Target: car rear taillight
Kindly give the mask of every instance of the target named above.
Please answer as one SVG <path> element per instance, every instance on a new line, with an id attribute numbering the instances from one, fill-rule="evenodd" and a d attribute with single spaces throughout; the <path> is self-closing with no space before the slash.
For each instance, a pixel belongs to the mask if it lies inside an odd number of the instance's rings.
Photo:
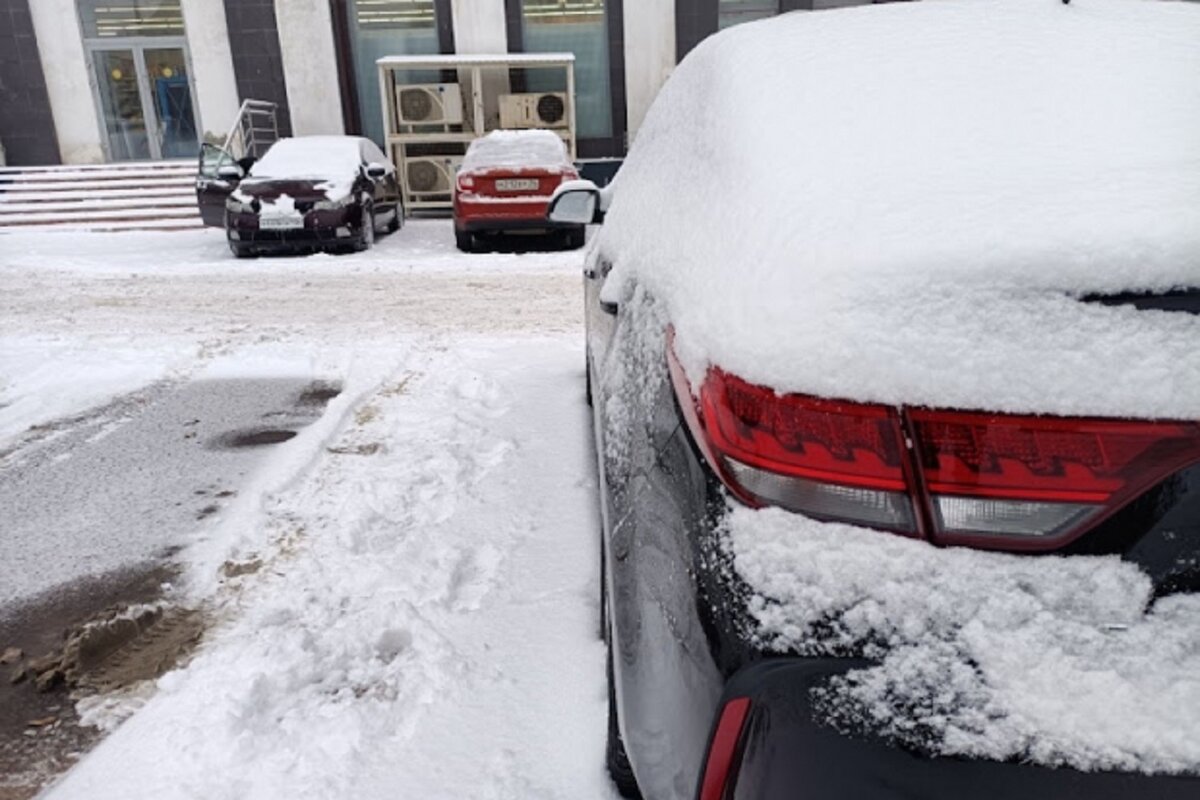
<path id="1" fill-rule="evenodd" d="M 917 457 L 929 496 L 936 533 L 952 537 L 999 535 L 1053 538 L 1077 529 L 1115 510 L 1174 472 L 1200 460 L 1200 427 L 1193 423 L 1152 422 L 997 415 L 920 409 L 910 411 Z"/>
<path id="2" fill-rule="evenodd" d="M 777 505 L 821 518 L 844 520 L 910 532 L 917 529 L 904 474 L 904 439 L 897 412 L 884 406 L 847 403 L 795 395 L 779 395 L 714 368 L 709 372 L 700 392 L 700 408 L 710 446 L 720 455 L 722 468 L 744 499 L 756 504 Z"/>
<path id="3" fill-rule="evenodd" d="M 723 707 L 712 737 L 701 783 L 700 800 L 723 800 L 733 782 L 737 752 L 743 729 L 750 707 L 750 698 L 740 697 L 728 701 Z"/>
<path id="4" fill-rule="evenodd" d="M 1048 550 L 1066 544 L 1175 472 L 1200 462 L 1200 423 L 1043 417 L 901 408 L 776 393 L 713 367 L 695 395 L 670 347 L 671 375 L 690 430 L 717 474 L 736 497 L 752 506 L 774 505 L 822 519 L 926 536 L 941 542 L 1023 550 Z"/>
<path id="5" fill-rule="evenodd" d="M 460 173 L 457 178 L 457 186 L 460 191 L 472 191 L 475 187 L 475 181 L 473 176 L 469 174 L 464 174 Z"/>

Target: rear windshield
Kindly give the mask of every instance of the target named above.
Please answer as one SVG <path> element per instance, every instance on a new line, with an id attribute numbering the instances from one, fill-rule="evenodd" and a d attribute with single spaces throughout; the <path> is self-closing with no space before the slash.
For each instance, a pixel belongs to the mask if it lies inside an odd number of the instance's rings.
<path id="1" fill-rule="evenodd" d="M 260 178 L 342 178 L 353 175 L 360 167 L 359 140 L 346 137 L 305 137 L 282 140 L 273 145 L 264 156 L 251 167 L 250 176 Z"/>
<path id="2" fill-rule="evenodd" d="M 571 168 L 571 164 L 565 144 L 555 133 L 543 130 L 495 131 L 473 142 L 468 150 L 462 165 L 464 169 L 515 168 L 533 168 L 552 169 Z"/>

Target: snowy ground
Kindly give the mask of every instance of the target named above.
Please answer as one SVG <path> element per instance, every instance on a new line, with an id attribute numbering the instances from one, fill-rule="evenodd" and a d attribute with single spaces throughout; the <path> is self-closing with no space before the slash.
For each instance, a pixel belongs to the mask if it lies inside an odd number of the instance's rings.
<path id="1" fill-rule="evenodd" d="M 0 245 L 0 468 L 30 445 L 28 427 L 62 420 L 147 386 L 183 388 L 209 378 L 284 378 L 341 384 L 322 416 L 270 451 L 229 502 L 179 554 L 183 579 L 170 600 L 203 609 L 212 623 L 192 662 L 147 688 L 84 704 L 87 719 L 118 728 L 47 793 L 52 798 L 612 797 L 602 764 L 605 705 L 602 644 L 596 639 L 595 488 L 583 391 L 579 252 L 463 256 L 454 251 L 448 223 L 423 220 L 359 256 L 232 260 L 215 233 L 7 235 Z"/>

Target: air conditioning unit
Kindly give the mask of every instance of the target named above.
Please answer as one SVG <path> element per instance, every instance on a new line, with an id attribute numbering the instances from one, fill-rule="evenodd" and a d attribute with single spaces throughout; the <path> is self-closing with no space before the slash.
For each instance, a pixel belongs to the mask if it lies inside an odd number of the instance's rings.
<path id="1" fill-rule="evenodd" d="M 409 193 L 415 195 L 447 195 L 452 192 L 457 171 L 463 156 L 424 156 L 410 158 L 406 161 L 405 168 L 406 185 Z"/>
<path id="2" fill-rule="evenodd" d="M 462 124 L 464 118 L 462 96 L 459 84 L 404 85 L 396 87 L 396 106 L 398 122 L 400 126 L 417 125 L 451 125 Z"/>
<path id="3" fill-rule="evenodd" d="M 501 127 L 507 129 L 546 128 L 569 128 L 569 121 L 567 111 L 567 93 L 526 93 L 501 95 L 499 99 Z"/>

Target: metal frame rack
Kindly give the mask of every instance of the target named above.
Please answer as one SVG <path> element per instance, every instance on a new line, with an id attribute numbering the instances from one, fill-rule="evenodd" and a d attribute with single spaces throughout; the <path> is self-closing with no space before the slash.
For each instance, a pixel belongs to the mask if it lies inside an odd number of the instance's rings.
<path id="1" fill-rule="evenodd" d="M 552 84 L 563 87 L 563 120 L 551 129 L 563 139 L 573 160 L 576 156 L 576 128 L 574 55 L 569 53 L 512 53 L 495 55 L 454 55 L 388 56 L 377 61 L 387 151 L 400 171 L 407 212 L 442 211 L 452 208 L 452 183 L 455 170 L 471 141 L 501 127 L 503 112 L 499 111 L 507 98 L 513 98 L 512 87 L 523 87 L 527 75 L 549 76 Z M 405 118 L 397 99 L 403 91 L 425 89 L 443 91 L 443 99 L 450 104 L 461 102 L 462 108 L 442 109 L 423 122 Z M 439 76 L 436 81 L 412 80 L 413 76 Z M 520 127 L 546 127 L 533 122 Z"/>

